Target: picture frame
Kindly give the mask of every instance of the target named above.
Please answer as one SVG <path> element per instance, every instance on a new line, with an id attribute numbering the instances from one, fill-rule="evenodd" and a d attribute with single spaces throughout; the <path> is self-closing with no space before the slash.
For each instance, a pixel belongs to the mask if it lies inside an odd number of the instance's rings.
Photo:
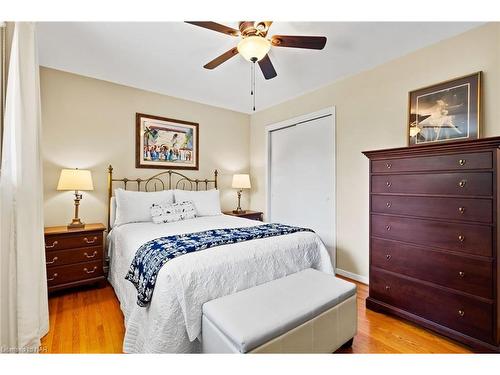
<path id="1" fill-rule="evenodd" d="M 151 115 L 140 113 L 136 113 L 136 168 L 199 170 L 199 124 L 192 122 Z"/>
<path id="2" fill-rule="evenodd" d="M 459 141 L 481 138 L 481 86 L 482 72 L 480 71 L 472 74 L 456 78 L 408 92 L 408 110 L 407 131 L 408 146 L 417 146 L 425 144 Z"/>

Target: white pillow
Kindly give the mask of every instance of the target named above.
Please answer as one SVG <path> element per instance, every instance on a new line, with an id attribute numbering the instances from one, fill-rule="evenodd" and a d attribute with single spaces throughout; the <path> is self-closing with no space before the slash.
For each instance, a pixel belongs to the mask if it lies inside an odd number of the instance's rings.
<path id="1" fill-rule="evenodd" d="M 195 208 L 192 202 L 187 201 L 185 202 L 178 202 L 170 204 L 153 204 L 151 207 L 151 214 L 152 220 L 155 224 L 175 222 L 178 221 L 195 218 Z"/>
<path id="2" fill-rule="evenodd" d="M 113 228 L 114 226 L 115 221 L 116 217 L 116 198 L 113 196 L 110 201 L 110 228 Z"/>
<path id="3" fill-rule="evenodd" d="M 196 216 L 213 216 L 222 214 L 221 210 L 220 201 L 219 191 L 215 189 L 212 189 L 207 191 L 194 191 L 174 190 L 175 200 L 177 202 L 190 201 L 194 204 L 196 211 Z"/>
<path id="4" fill-rule="evenodd" d="M 115 190 L 116 204 L 116 216 L 114 226 L 119 226 L 127 223 L 138 222 L 151 222 L 151 214 L 150 209 L 153 204 L 169 204 L 173 203 L 173 190 L 166 190 L 155 192 L 146 192 L 128 191 L 120 188 Z"/>

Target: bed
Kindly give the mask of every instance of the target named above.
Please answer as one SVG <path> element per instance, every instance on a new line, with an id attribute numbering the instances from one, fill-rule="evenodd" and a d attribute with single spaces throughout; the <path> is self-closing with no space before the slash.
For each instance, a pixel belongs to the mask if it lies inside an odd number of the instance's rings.
<path id="1" fill-rule="evenodd" d="M 108 217 L 108 245 L 109 267 L 108 278 L 119 300 L 124 316 L 126 330 L 123 347 L 125 353 L 200 353 L 202 310 L 202 305 L 208 301 L 310 268 L 316 269 L 326 273 L 334 273 L 329 255 L 319 237 L 313 232 L 301 232 L 270 238 L 266 238 L 215 247 L 177 257 L 163 266 L 158 274 L 153 297 L 147 307 L 137 306 L 137 290 L 125 277 L 138 248 L 147 241 L 164 236 L 196 232 L 213 229 L 249 227 L 261 224 L 255 221 L 221 214 L 162 224 L 148 222 L 130 223 L 111 228 L 113 218 L 111 208 Z M 113 178 L 111 165 L 108 177 L 109 208 L 112 204 L 113 185 L 119 183 L 126 188 L 133 186 L 136 190 L 145 191 L 165 189 L 199 190 L 217 186 L 217 171 L 212 179 L 192 179 L 174 171 L 166 171 L 145 179 Z"/>

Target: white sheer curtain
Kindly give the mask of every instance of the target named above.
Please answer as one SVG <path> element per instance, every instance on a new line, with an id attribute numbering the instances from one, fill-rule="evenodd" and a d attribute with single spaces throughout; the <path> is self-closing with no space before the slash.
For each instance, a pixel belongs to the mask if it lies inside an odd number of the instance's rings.
<path id="1" fill-rule="evenodd" d="M 0 352 L 17 352 L 36 351 L 40 344 L 40 339 L 48 330 L 48 309 L 43 232 L 43 204 L 41 152 L 40 148 L 41 131 L 39 71 L 34 23 L 15 23 L 9 64 L 0 179 Z"/>

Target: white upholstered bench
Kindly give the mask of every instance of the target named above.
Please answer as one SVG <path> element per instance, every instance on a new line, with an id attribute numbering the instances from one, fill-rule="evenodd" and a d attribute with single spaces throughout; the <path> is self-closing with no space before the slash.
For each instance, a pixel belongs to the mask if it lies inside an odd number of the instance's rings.
<path id="1" fill-rule="evenodd" d="M 202 352 L 207 353 L 331 353 L 342 346 L 351 344 L 357 329 L 356 285 L 335 277 L 312 269 L 307 269 L 297 273 L 245 290 L 207 302 L 203 306 L 202 329 Z"/>

